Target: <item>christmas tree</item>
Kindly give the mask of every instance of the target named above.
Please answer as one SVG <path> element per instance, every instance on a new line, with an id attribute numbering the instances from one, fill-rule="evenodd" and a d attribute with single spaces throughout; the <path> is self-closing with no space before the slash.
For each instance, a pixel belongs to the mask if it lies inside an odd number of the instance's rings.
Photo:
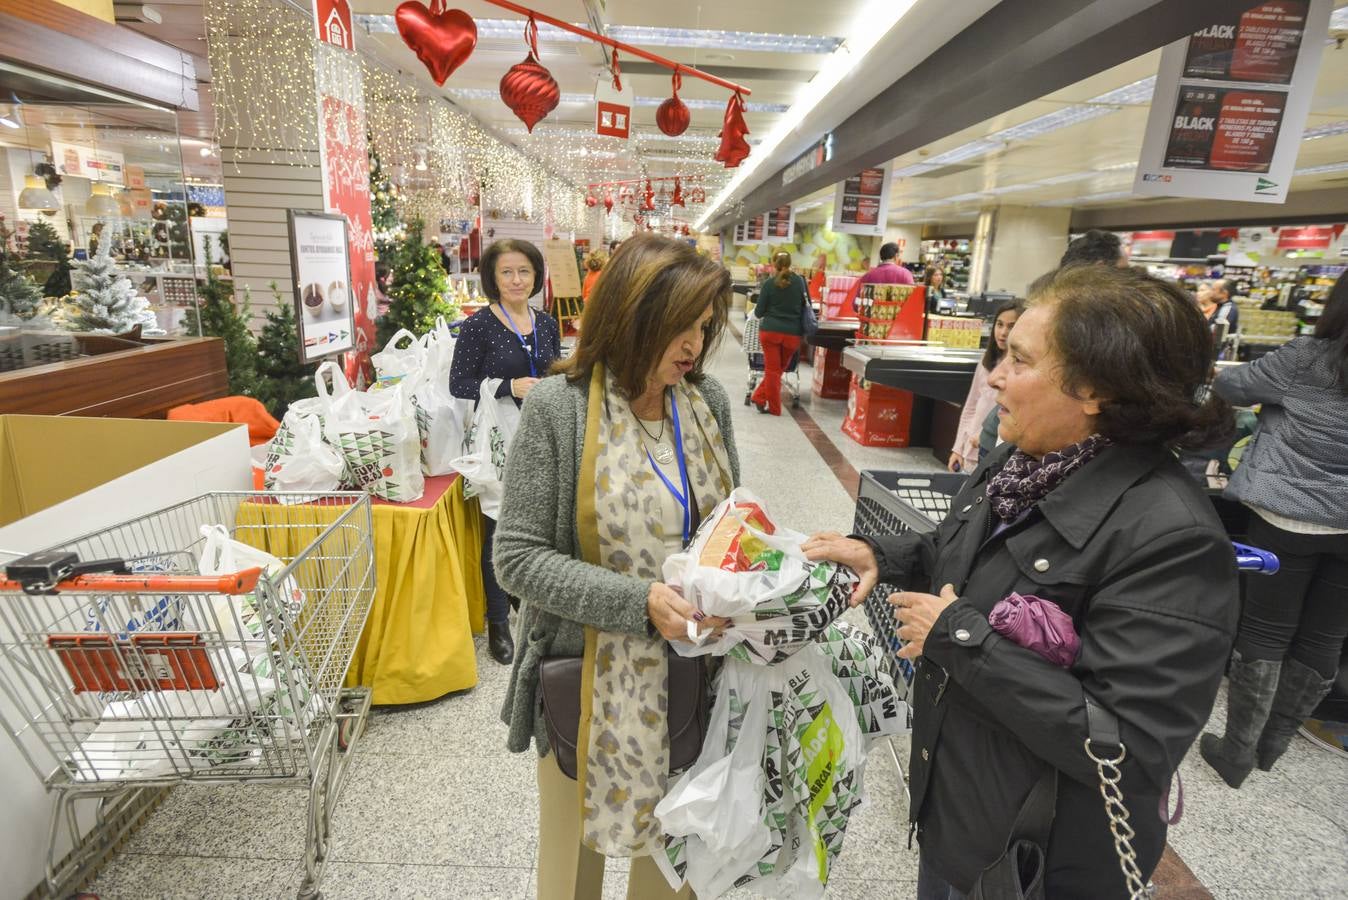
<path id="1" fill-rule="evenodd" d="M 43 286 L 43 294 L 48 297 L 63 297 L 70 293 L 72 288 L 71 281 L 70 246 L 61 240 L 55 228 L 48 222 L 39 220 L 31 224 L 27 236 L 27 258 L 49 260 L 56 263 L 55 269 L 46 280 Z"/>
<path id="2" fill-rule="evenodd" d="M 196 288 L 200 299 L 196 308 L 189 308 L 184 319 L 184 328 L 187 334 L 221 338 L 224 343 L 229 386 L 232 395 L 257 396 L 257 342 L 249 327 L 249 296 L 246 290 L 242 306 L 235 306 L 229 287 L 216 278 L 212 270 L 212 240 L 206 237 L 204 244 L 205 285 Z"/>
<path id="3" fill-rule="evenodd" d="M 110 254 L 112 240 L 105 240 L 91 259 L 77 263 L 73 278 L 73 285 L 76 291 L 65 318 L 71 330 L 111 334 L 124 334 L 139 326 L 141 335 L 163 334 L 146 298 L 137 295 L 134 286 L 126 276 L 115 271 L 115 264 Z"/>
<path id="4" fill-rule="evenodd" d="M 433 328 L 437 317 L 442 315 L 450 322 L 457 316 L 457 307 L 444 297 L 450 288 L 437 251 L 422 240 L 423 222 L 416 221 L 409 224 L 408 233 L 398 245 L 392 268 L 389 294 L 391 301 L 388 312 L 377 320 L 377 343 L 382 347 L 401 329 L 406 329 L 417 335 L 425 334 Z"/>
<path id="5" fill-rule="evenodd" d="M 37 284 L 26 275 L 10 268 L 5 257 L 0 255 L 0 311 L 8 315 L 22 319 L 32 319 L 40 311 L 43 301 L 43 295 Z"/>
<path id="6" fill-rule="evenodd" d="M 300 362 L 299 336 L 293 304 L 282 300 L 277 284 L 273 282 L 271 286 L 276 307 L 266 313 L 265 322 L 257 342 L 257 397 L 279 420 L 293 401 L 316 396 L 316 388 L 314 378 L 318 363 L 305 364 Z"/>

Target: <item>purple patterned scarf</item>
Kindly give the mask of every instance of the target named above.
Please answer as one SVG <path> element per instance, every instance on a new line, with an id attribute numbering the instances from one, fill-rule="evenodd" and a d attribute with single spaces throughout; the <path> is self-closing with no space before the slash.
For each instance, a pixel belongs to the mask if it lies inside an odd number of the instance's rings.
<path id="1" fill-rule="evenodd" d="M 1080 442 L 1045 455 L 1041 461 L 1019 450 L 1011 455 L 1002 469 L 987 482 L 986 493 L 994 514 L 1004 522 L 1011 522 L 1028 509 L 1036 505 L 1073 473 L 1090 461 L 1102 450 L 1111 444 L 1110 440 L 1096 433 Z"/>

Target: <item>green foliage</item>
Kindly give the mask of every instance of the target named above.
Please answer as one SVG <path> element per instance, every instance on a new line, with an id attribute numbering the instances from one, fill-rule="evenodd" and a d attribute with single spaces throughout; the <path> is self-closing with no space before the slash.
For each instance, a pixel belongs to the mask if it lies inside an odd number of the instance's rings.
<path id="1" fill-rule="evenodd" d="M 43 294 L 48 297 L 63 297 L 71 292 L 71 280 L 70 245 L 61 240 L 55 228 L 48 222 L 39 220 L 30 225 L 27 240 L 27 258 L 49 260 L 56 263 L 56 268 L 46 280 L 43 286 Z"/>
<path id="2" fill-rule="evenodd" d="M 43 301 L 43 295 L 35 281 L 26 275 L 9 267 L 6 257 L 0 254 L 0 311 L 22 319 L 30 319 L 39 313 Z"/>
<path id="3" fill-rule="evenodd" d="M 218 337 L 224 341 L 230 393 L 234 395 L 257 396 L 258 386 L 257 363 L 258 348 L 256 340 L 249 327 L 249 312 L 250 304 L 247 291 L 242 305 L 235 306 L 230 288 L 212 274 L 212 242 L 209 238 L 205 240 L 204 260 L 206 275 L 206 284 L 197 288 L 199 299 L 198 307 L 188 309 L 183 324 L 188 334 Z"/>
<path id="4" fill-rule="evenodd" d="M 277 284 L 272 281 L 271 286 L 275 307 L 266 313 L 266 321 L 257 342 L 257 397 L 277 419 L 281 418 L 292 402 L 317 395 L 313 376 L 319 363 L 302 364 L 300 360 L 298 328 L 293 304 L 281 297 Z"/>
<path id="5" fill-rule="evenodd" d="M 429 332 L 434 326 L 437 316 L 443 316 L 450 322 L 458 315 L 457 306 L 444 298 L 450 285 L 435 248 L 422 241 L 423 222 L 417 221 L 409 224 L 408 233 L 399 244 L 393 262 L 389 294 L 391 302 L 387 313 L 377 320 L 377 343 L 381 348 L 399 330 L 405 328 L 418 336 Z"/>

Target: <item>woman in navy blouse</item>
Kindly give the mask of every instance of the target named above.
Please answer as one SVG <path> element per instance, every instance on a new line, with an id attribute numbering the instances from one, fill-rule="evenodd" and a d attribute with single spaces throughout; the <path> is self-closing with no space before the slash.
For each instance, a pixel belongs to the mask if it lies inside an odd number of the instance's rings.
<path id="1" fill-rule="evenodd" d="M 450 383 L 451 393 L 457 398 L 479 400 L 481 383 L 487 379 L 502 379 L 496 397 L 513 397 L 517 406 L 561 354 L 559 328 L 551 315 L 536 316 L 527 299 L 543 289 L 544 263 L 539 249 L 525 240 L 499 240 L 486 249 L 481 259 L 481 287 L 490 304 L 462 324 L 454 350 Z M 497 582 L 491 560 L 495 521 L 483 516 L 484 533 L 481 567 L 487 602 L 488 644 L 491 656 L 503 665 L 513 661 L 514 646 L 507 621 L 511 602 Z"/>

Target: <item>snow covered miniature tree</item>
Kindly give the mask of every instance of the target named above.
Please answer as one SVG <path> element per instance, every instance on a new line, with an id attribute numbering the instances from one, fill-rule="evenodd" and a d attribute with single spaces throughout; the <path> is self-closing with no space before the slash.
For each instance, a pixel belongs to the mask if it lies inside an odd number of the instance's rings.
<path id="1" fill-rule="evenodd" d="M 40 312 L 45 301 L 39 286 L 25 274 L 9 267 L 8 260 L 0 254 L 0 312 L 24 320 L 31 320 Z"/>
<path id="2" fill-rule="evenodd" d="M 91 259 L 76 263 L 72 279 L 74 292 L 66 319 L 72 330 L 111 334 L 123 334 L 140 325 L 142 335 L 163 334 L 146 298 L 137 295 L 134 286 L 126 276 L 116 272 L 110 253 L 112 241 L 100 241 L 98 249 Z"/>

